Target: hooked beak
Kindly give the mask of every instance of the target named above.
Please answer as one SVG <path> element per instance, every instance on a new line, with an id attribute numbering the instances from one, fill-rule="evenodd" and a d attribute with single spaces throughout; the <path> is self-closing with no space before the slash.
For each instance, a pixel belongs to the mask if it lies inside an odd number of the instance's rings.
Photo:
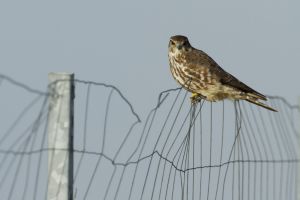
<path id="1" fill-rule="evenodd" d="M 183 45 L 179 44 L 175 46 L 177 47 L 177 49 L 181 50 Z"/>

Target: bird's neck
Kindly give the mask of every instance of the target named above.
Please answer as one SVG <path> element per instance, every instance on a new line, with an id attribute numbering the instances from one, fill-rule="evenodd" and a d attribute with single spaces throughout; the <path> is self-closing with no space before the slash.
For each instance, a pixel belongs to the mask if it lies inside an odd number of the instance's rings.
<path id="1" fill-rule="evenodd" d="M 169 60 L 170 64 L 174 66 L 175 67 L 180 67 L 184 66 L 184 65 L 186 62 L 186 57 L 185 53 L 179 51 L 175 52 L 177 51 L 173 52 L 169 52 Z"/>
<path id="2" fill-rule="evenodd" d="M 169 51 L 169 58 L 171 58 L 171 57 L 176 59 L 183 58 L 185 57 L 185 53 L 177 49 L 172 50 L 174 51 Z"/>

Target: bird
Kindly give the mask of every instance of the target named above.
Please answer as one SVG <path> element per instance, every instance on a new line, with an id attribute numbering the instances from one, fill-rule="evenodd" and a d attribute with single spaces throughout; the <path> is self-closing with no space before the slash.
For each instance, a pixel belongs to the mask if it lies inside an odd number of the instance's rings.
<path id="1" fill-rule="evenodd" d="M 176 35 L 171 37 L 170 38 L 168 48 L 168 55 L 171 74 L 172 74 L 174 78 L 183 88 L 192 93 L 191 99 L 192 105 L 203 99 L 212 102 L 220 101 L 225 99 L 236 100 L 244 100 L 272 111 L 276 112 L 278 111 L 260 101 L 267 101 L 267 97 L 251 88 L 223 69 L 206 53 L 204 51 L 194 48 L 190 43 L 187 37 L 182 35 Z"/>

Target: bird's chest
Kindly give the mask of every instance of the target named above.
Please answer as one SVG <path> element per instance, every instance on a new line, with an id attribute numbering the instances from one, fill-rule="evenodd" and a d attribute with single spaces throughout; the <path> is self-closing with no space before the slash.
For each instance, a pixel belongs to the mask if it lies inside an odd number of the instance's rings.
<path id="1" fill-rule="evenodd" d="M 209 91 L 211 90 L 215 90 L 218 83 L 215 76 L 214 75 L 210 70 L 208 67 L 200 66 L 194 66 L 190 64 L 187 62 L 179 62 L 178 63 L 176 59 L 170 59 L 170 61 L 171 71 L 174 78 L 183 86 L 192 92 L 200 90 L 205 90 Z"/>

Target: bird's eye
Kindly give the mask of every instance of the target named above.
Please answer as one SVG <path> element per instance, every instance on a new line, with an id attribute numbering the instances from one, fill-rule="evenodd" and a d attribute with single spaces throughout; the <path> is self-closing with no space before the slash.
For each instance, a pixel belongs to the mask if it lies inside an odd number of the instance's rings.
<path id="1" fill-rule="evenodd" d="M 172 40 L 170 40 L 171 45 L 175 45 L 175 42 Z"/>

